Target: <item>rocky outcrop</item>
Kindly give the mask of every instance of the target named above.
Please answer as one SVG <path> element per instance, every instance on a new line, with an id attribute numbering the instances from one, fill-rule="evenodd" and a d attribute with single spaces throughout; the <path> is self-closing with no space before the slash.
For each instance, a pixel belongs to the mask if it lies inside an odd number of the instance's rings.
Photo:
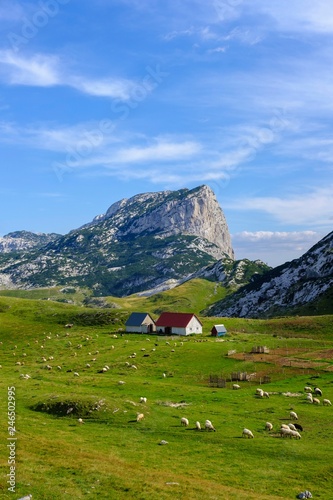
<path id="1" fill-rule="evenodd" d="M 333 288 L 333 232 L 331 232 L 301 257 L 276 268 L 268 272 L 263 276 L 256 279 L 248 285 L 242 288 L 237 292 L 211 307 L 209 311 L 209 315 L 218 316 L 257 317 L 267 317 L 284 314 L 293 314 L 299 308 L 313 304 L 325 294 L 331 293 Z"/>
<path id="2" fill-rule="evenodd" d="M 0 253 L 18 252 L 27 250 L 35 248 L 40 248 L 45 245 L 55 240 L 61 236 L 55 233 L 48 234 L 42 233 L 35 233 L 27 231 L 17 231 L 8 234 L 3 237 L 0 237 Z"/>

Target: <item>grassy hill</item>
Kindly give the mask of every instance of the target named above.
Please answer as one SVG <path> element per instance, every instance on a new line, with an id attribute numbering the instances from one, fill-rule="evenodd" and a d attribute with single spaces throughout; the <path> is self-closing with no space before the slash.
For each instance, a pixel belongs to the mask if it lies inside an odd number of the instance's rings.
<path id="1" fill-rule="evenodd" d="M 209 328 L 217 318 L 204 318 L 204 335 L 190 338 L 121 334 L 120 330 L 130 311 L 138 308 L 135 297 L 129 299 L 128 309 L 93 309 L 50 301 L 0 297 L 0 354 L 1 358 L 0 399 L 0 414 L 6 417 L 8 387 L 15 387 L 16 417 L 16 494 L 7 491 L 8 451 L 2 446 L 0 498 L 7 499 L 32 494 L 33 498 L 61 500 L 65 498 L 166 500 L 177 498 L 212 500 L 216 498 L 254 500 L 294 498 L 301 491 L 309 489 L 315 498 L 331 498 L 333 446 L 332 408 L 306 403 L 304 385 L 321 386 L 324 397 L 333 400 L 332 370 L 333 335 L 332 316 L 288 318 L 268 320 L 223 319 L 230 334 L 222 341 L 209 337 Z M 290 409 L 295 409 L 304 428 L 301 440 L 283 439 L 278 434 L 279 424 L 289 422 Z M 238 382 L 242 389 L 234 391 L 229 377 L 233 372 L 246 372 L 253 375 L 251 380 Z M 255 390 L 265 377 L 271 381 L 262 387 L 271 394 L 269 399 L 255 397 Z M 207 418 L 213 422 L 216 432 L 194 430 L 197 419 L 203 425 Z M 215 388 L 210 383 L 211 374 L 227 379 L 225 388 Z M 271 350 L 267 355 L 251 354 L 252 346 L 265 345 Z M 167 293 L 169 307 L 177 307 L 178 289 Z M 2 443 L 8 443 L 8 430 L 4 419 L 0 434 Z M 251 429 L 256 438 L 247 440 L 241 437 L 244 426 Z M 190 420 L 189 428 L 182 427 L 179 420 L 184 416 Z M 266 420 L 273 422 L 274 428 L 270 433 L 264 430 Z M 140 422 L 136 422 L 136 414 L 143 412 L 145 418 Z M 63 327 L 68 322 L 75 323 L 71 330 Z M 201 308 L 202 298 L 196 297 L 197 308 Z M 139 403 L 142 396 L 147 397 L 147 404 Z M 110 368 L 104 373 L 100 371 L 106 365 Z M 162 305 L 151 302 L 151 308 Z"/>

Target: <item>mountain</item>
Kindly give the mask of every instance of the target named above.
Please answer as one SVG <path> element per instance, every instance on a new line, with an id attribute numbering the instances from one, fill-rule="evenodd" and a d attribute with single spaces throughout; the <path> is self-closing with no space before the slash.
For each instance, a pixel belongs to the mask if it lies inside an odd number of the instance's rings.
<path id="1" fill-rule="evenodd" d="M 216 303 L 209 309 L 208 314 L 214 316 L 230 316 L 254 318 L 293 314 L 329 314 L 333 312 L 332 302 L 333 290 L 333 232 L 331 232 L 301 257 L 269 271 L 262 276 L 254 277 L 251 283 L 241 288 L 235 293 Z"/>
<path id="2" fill-rule="evenodd" d="M 47 234 L 43 233 L 35 233 L 27 231 L 15 231 L 17 232 L 12 232 L 0 238 L 0 253 L 18 252 L 27 250 L 35 248 L 40 248 L 45 245 L 55 240 L 61 236 L 61 235 L 54 233 Z"/>
<path id="3" fill-rule="evenodd" d="M 104 214 L 96 217 L 93 221 L 49 243 L 41 248 L 35 248 L 18 256 L 9 254 L 0 258 L 0 284 L 20 288 L 29 288 L 59 285 L 72 285 L 85 286 L 93 289 L 95 295 L 111 295 L 122 296 L 156 287 L 168 280 L 182 280 L 200 269 L 226 257 L 233 260 L 234 256 L 227 222 L 212 190 L 204 185 L 191 190 L 187 189 L 140 194 L 114 203 Z"/>

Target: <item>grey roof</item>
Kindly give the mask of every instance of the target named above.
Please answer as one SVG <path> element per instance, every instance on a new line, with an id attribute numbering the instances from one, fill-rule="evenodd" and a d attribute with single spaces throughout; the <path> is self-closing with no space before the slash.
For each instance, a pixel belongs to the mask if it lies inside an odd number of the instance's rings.
<path id="1" fill-rule="evenodd" d="M 152 322 L 153 322 L 153 320 L 150 316 L 149 313 L 133 312 L 128 319 L 125 324 L 127 326 L 141 326 L 147 315 L 149 316 Z"/>
<path id="2" fill-rule="evenodd" d="M 215 328 L 217 332 L 227 332 L 227 331 L 224 325 L 222 324 L 218 325 L 214 325 Z"/>

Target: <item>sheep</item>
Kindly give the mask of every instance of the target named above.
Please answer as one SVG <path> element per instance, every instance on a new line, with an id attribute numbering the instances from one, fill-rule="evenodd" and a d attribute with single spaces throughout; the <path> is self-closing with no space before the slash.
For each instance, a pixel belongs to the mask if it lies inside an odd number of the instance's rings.
<path id="1" fill-rule="evenodd" d="M 271 431 L 273 428 L 273 424 L 269 422 L 266 422 L 265 427 L 266 430 Z"/>
<path id="2" fill-rule="evenodd" d="M 144 414 L 142 413 L 138 413 L 140 414 L 137 414 L 136 420 L 137 422 L 141 421 L 144 417 Z"/>
<path id="3" fill-rule="evenodd" d="M 256 395 L 258 395 L 262 397 L 263 396 L 263 392 L 264 392 L 262 389 L 258 388 L 256 390 Z"/>
<path id="4" fill-rule="evenodd" d="M 332 404 L 330 400 L 328 399 L 323 399 L 323 405 L 328 406 L 332 406 Z"/>
<path id="5" fill-rule="evenodd" d="M 320 400 L 317 398 L 313 398 L 313 404 L 315 404 L 319 405 L 320 404 Z"/>
<path id="6" fill-rule="evenodd" d="M 83 424 L 84 423 L 82 418 L 79 418 L 78 421 L 79 424 Z"/>
<path id="7" fill-rule="evenodd" d="M 183 417 L 181 419 L 181 425 L 186 427 L 189 426 L 189 420 L 187 418 Z"/>
<path id="8" fill-rule="evenodd" d="M 146 403 L 147 402 L 147 398 L 145 397 L 140 397 L 140 403 Z"/>
<path id="9" fill-rule="evenodd" d="M 286 424 L 281 424 L 280 429 L 287 429 L 287 430 L 291 428 Z"/>
<path id="10" fill-rule="evenodd" d="M 137 366 L 135 365 L 131 365 L 130 368 L 137 370 Z"/>
<path id="11" fill-rule="evenodd" d="M 206 420 L 205 423 L 205 429 L 208 430 L 216 431 L 216 430 L 213 425 L 211 421 L 210 420 Z"/>
<path id="12" fill-rule="evenodd" d="M 307 386 L 305 386 L 304 389 L 304 391 L 308 393 L 312 393 L 313 391 L 313 389 L 311 387 Z"/>
<path id="13" fill-rule="evenodd" d="M 79 375 L 79 373 L 78 372 L 74 372 L 74 376 L 78 377 Z"/>
<path id="14" fill-rule="evenodd" d="M 291 430 L 296 431 L 297 431 L 296 427 L 293 425 L 295 424 L 289 423 L 288 426 Z"/>
<path id="15" fill-rule="evenodd" d="M 196 421 L 195 427 L 196 425 L 196 430 L 199 430 L 200 432 L 201 428 L 201 425 L 199 421 Z"/>
<path id="16" fill-rule="evenodd" d="M 302 431 L 303 431 L 303 429 L 302 425 L 298 424 L 300 423 L 295 423 L 294 425 L 297 430 Z"/>
<path id="17" fill-rule="evenodd" d="M 59 364 L 57 367 L 58 370 L 61 370 L 62 368 Z"/>
<path id="18" fill-rule="evenodd" d="M 300 436 L 299 432 L 296 431 L 291 429 L 291 437 L 295 437 L 297 439 L 301 439 L 301 434 Z"/>
<path id="19" fill-rule="evenodd" d="M 242 433 L 242 437 L 253 438 L 254 438 L 254 437 L 253 433 L 249 430 L 250 429 L 244 428 Z"/>
<path id="20" fill-rule="evenodd" d="M 290 413 L 290 418 L 294 420 L 298 420 L 298 414 L 297 416 L 296 412 L 292 411 Z"/>
<path id="21" fill-rule="evenodd" d="M 119 385 L 124 385 L 125 383 L 125 382 L 121 380 L 119 381 L 118 382 Z"/>
<path id="22" fill-rule="evenodd" d="M 263 393 L 263 397 L 269 398 L 269 393 L 265 391 Z"/>
<path id="23" fill-rule="evenodd" d="M 313 392 L 314 392 L 314 394 L 321 396 L 322 396 L 322 392 L 320 388 L 316 387 Z"/>
<path id="24" fill-rule="evenodd" d="M 238 384 L 233 384 L 232 388 L 235 390 L 236 390 L 240 389 L 240 385 Z"/>
<path id="25" fill-rule="evenodd" d="M 308 393 L 306 397 L 306 400 L 310 402 L 311 403 L 313 403 L 313 398 L 311 393 Z"/>
<path id="26" fill-rule="evenodd" d="M 288 427 L 286 428 L 281 426 L 280 431 L 281 438 L 282 437 L 290 437 L 291 439 L 292 435 L 292 432 L 296 432 L 294 431 L 293 431 Z"/>

